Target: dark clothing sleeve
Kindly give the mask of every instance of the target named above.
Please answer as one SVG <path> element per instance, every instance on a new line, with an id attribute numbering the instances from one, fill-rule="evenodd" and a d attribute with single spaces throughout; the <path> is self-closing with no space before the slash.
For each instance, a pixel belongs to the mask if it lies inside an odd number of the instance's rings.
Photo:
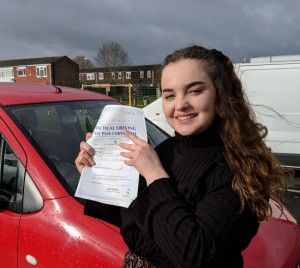
<path id="1" fill-rule="evenodd" d="M 122 220 L 121 217 L 121 212 L 122 208 L 118 206 L 111 205 L 98 202 L 89 200 L 86 200 L 84 208 L 84 214 L 90 216 L 97 218 L 110 223 L 118 227 L 121 227 Z M 138 191 L 139 193 L 144 190 L 147 186 L 145 179 L 141 176 L 139 178 L 139 182 Z"/>
<path id="2" fill-rule="evenodd" d="M 117 206 L 109 205 L 89 200 L 86 200 L 86 202 L 84 208 L 84 214 L 90 216 L 103 220 L 112 224 L 118 227 L 122 226 L 121 225 L 121 208 Z"/>

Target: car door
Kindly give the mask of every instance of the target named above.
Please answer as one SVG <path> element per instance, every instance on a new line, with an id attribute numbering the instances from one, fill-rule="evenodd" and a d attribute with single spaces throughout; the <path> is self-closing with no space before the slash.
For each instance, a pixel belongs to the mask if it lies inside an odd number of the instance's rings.
<path id="1" fill-rule="evenodd" d="M 20 211 L 22 198 L 18 193 L 18 181 L 24 170 L 24 167 L 17 157 L 17 152 L 24 154 L 21 146 L 2 119 L 0 116 L 0 197 L 9 201 L 1 202 L 0 207 L 0 251 L 1 267 L 17 267 L 18 241 L 19 226 L 21 215 Z M 14 147 L 11 147 L 13 143 Z"/>

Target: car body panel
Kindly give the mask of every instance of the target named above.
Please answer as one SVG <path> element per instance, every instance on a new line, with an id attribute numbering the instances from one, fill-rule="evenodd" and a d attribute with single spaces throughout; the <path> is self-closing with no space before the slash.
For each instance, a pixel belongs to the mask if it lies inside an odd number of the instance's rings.
<path id="1" fill-rule="evenodd" d="M 86 90 L 78 89 L 74 89 L 77 91 L 74 95 L 74 90 L 67 87 L 57 87 L 49 85 L 43 84 L 17 83 L 1 83 L 0 81 L 1 90 L 4 94 L 1 94 L 0 105 L 3 104 L 7 106 L 13 105 L 17 105 L 27 103 L 53 102 L 60 101 L 64 101 L 87 100 L 95 100 L 95 95 L 91 92 Z M 107 99 L 116 100 L 108 96 L 103 95 L 99 94 L 98 99 Z"/>
<path id="2" fill-rule="evenodd" d="M 300 260 L 300 229 L 295 220 L 290 214 L 286 208 L 282 205 L 284 210 L 284 214 L 279 213 L 278 203 L 271 198 L 270 202 L 272 209 L 275 215 L 269 220 L 261 223 L 258 232 L 247 248 L 243 253 L 245 268 L 251 268 L 262 267 L 266 268 L 283 267 L 289 267 L 294 268 L 296 263 Z"/>
<path id="3" fill-rule="evenodd" d="M 14 268 L 12 267 L 17 267 L 18 250 L 19 224 L 21 215 L 13 212 L 7 211 L 0 211 L 0 238 L 1 236 L 0 243 L 0 251 L 1 261 L 0 267 L 9 267 Z"/>
<path id="4" fill-rule="evenodd" d="M 50 200 L 45 201 L 43 209 L 39 212 L 22 216 L 20 223 L 19 242 L 19 267 L 31 267 L 26 260 L 26 255 L 32 255 L 41 267 L 121 267 L 122 260 L 127 249 L 126 245 L 122 240 L 118 229 L 114 226 L 91 217 L 83 215 L 83 206 L 72 197 L 67 197 Z"/>

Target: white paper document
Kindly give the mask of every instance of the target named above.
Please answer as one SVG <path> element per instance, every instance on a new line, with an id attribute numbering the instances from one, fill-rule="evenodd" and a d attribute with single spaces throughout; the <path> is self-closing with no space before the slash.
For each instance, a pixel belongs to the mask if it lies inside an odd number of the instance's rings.
<path id="1" fill-rule="evenodd" d="M 117 145 L 121 142 L 132 143 L 124 134 L 124 130 L 126 129 L 147 142 L 147 134 L 144 115 L 142 109 L 120 105 L 107 105 L 103 110 L 91 137 L 88 142 L 95 150 L 94 158 L 96 165 L 90 168 L 86 167 L 83 169 L 75 195 L 77 197 L 96 201 L 117 206 L 128 207 L 133 200 L 137 197 L 139 178 L 139 174 L 133 166 L 129 166 L 124 163 L 125 158 L 120 155 L 120 152 L 126 151 Z"/>

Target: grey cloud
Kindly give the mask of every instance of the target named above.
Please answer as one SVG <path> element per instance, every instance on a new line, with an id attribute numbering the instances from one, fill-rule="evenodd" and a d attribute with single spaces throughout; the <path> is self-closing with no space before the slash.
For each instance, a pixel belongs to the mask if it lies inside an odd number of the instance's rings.
<path id="1" fill-rule="evenodd" d="M 0 59 L 66 55 L 72 58 L 79 55 L 84 55 L 93 61 L 99 48 L 104 42 L 113 41 L 119 42 L 128 53 L 134 64 L 149 64 L 161 62 L 164 56 L 173 50 L 189 44 L 194 43 L 223 50 L 227 54 L 235 61 L 240 61 L 246 58 L 258 56 L 293 54 L 300 54 L 299 28 L 300 18 L 298 14 L 300 4 L 299 0 L 255 0 L 251 1 L 237 0 L 217 0 L 213 1 L 197 0 L 87 0 L 83 1 L 75 0 L 3 0 L 2 7 L 0 11 L 0 31 L 1 35 L 0 52 Z"/>

